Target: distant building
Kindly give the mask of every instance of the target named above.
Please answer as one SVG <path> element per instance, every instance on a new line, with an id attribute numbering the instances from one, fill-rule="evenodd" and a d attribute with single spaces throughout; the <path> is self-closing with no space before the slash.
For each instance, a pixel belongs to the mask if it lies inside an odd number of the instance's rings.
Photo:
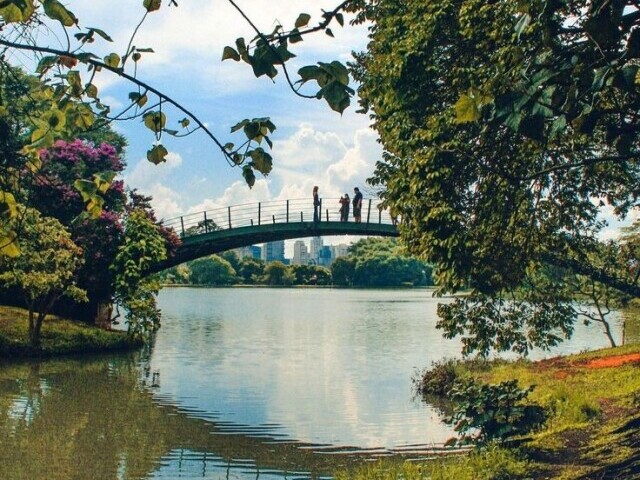
<path id="1" fill-rule="evenodd" d="M 305 265 L 309 263 L 310 255 L 307 247 L 304 241 L 300 240 L 296 240 L 294 244 L 294 250 L 293 257 L 291 263 L 295 265 Z"/>
<path id="2" fill-rule="evenodd" d="M 280 240 L 264 244 L 262 248 L 262 258 L 265 262 L 278 261 L 285 262 L 285 244 L 284 240 Z"/>
<path id="3" fill-rule="evenodd" d="M 233 250 L 240 259 L 248 257 L 256 259 L 260 259 L 262 255 L 262 249 L 258 246 L 253 245 L 251 246 L 243 247 Z"/>
<path id="4" fill-rule="evenodd" d="M 319 258 L 320 252 L 323 247 L 323 240 L 321 236 L 311 237 L 311 240 L 309 254 L 310 259 L 314 261 L 314 263 L 319 264 Z"/>
<path id="5" fill-rule="evenodd" d="M 348 251 L 349 245 L 345 244 L 341 244 L 333 246 L 332 245 L 333 257 L 334 259 L 348 255 Z"/>
<path id="6" fill-rule="evenodd" d="M 321 266 L 329 267 L 334 259 L 332 252 L 331 246 L 323 246 L 318 253 L 317 264 Z"/>

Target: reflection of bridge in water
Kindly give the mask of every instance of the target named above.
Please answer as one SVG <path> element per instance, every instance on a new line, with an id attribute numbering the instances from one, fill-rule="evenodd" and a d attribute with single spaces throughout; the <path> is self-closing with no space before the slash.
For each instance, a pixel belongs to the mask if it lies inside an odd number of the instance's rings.
<path id="1" fill-rule="evenodd" d="M 382 207 L 380 200 L 364 199 L 360 223 L 354 223 L 352 205 L 347 223 L 340 221 L 340 204 L 337 198 L 321 199 L 319 222 L 314 222 L 314 208 L 311 199 L 284 200 L 236 205 L 185 215 L 164 221 L 163 225 L 174 230 L 183 241 L 175 256 L 157 266 L 153 271 L 158 271 L 191 260 L 227 250 L 266 242 L 307 237 L 337 235 L 398 236 L 398 231 L 388 211 Z"/>

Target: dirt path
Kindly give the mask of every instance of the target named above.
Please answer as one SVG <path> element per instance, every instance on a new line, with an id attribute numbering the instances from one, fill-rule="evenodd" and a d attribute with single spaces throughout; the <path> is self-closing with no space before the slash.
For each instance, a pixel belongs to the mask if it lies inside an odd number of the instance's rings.
<path id="1" fill-rule="evenodd" d="M 632 353 L 628 354 L 606 357 L 593 359 L 578 365 L 588 368 L 604 368 L 617 367 L 625 364 L 632 363 L 636 363 L 640 364 L 640 353 Z"/>

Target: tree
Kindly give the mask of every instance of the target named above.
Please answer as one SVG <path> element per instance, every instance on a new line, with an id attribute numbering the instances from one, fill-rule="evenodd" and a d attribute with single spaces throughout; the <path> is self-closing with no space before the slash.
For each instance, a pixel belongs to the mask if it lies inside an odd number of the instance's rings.
<path id="1" fill-rule="evenodd" d="M 245 257 L 241 260 L 239 272 L 243 279 L 243 283 L 248 284 L 253 284 L 258 283 L 264 274 L 265 267 L 265 263 L 263 260 L 250 257 Z"/>
<path id="2" fill-rule="evenodd" d="M 29 312 L 29 336 L 32 346 L 39 346 L 42 326 L 46 316 L 61 297 L 66 296 L 78 302 L 87 300 L 86 292 L 76 286 L 75 279 L 76 270 L 83 264 L 82 251 L 71 239 L 70 235 L 56 219 L 41 216 L 37 210 L 20 207 L 18 217 L 19 225 L 13 226 L 20 233 L 22 241 L 22 254 L 14 258 L 0 257 L 0 280 L 6 287 L 15 286 L 23 293 Z"/>
<path id="3" fill-rule="evenodd" d="M 355 269 L 355 260 L 350 256 L 345 257 L 339 257 L 331 264 L 331 272 L 333 284 L 340 286 L 349 286 L 353 284 Z"/>
<path id="4" fill-rule="evenodd" d="M 568 302 L 549 289 L 522 288 L 536 285 L 531 276 L 545 265 L 551 264 L 636 297 L 640 294 L 639 279 L 620 275 L 616 265 L 600 267 L 588 253 L 597 248 L 603 208 L 609 205 L 621 219 L 636 203 L 639 193 L 638 116 L 640 97 L 635 79 L 640 41 L 637 28 L 640 17 L 635 2 L 552 1 L 514 2 L 503 0 L 488 3 L 477 0 L 411 1 L 386 0 L 360 3 L 360 19 L 373 21 L 367 51 L 358 54 L 352 67 L 363 109 L 368 111 L 386 152 L 370 182 L 383 187 L 382 198 L 402 215 L 401 236 L 408 250 L 434 265 L 434 278 L 441 292 L 453 292 L 468 285 L 472 294 L 440 308 L 440 327 L 448 337 L 459 335 L 475 339 L 468 348 L 514 348 L 525 353 L 532 346 L 549 347 L 570 334 L 577 315 Z"/>
<path id="5" fill-rule="evenodd" d="M 160 311 L 157 307 L 155 297 L 160 287 L 158 280 L 146 274 L 152 266 L 166 258 L 166 252 L 165 239 L 158 227 L 145 209 L 137 208 L 130 212 L 125 221 L 124 240 L 119 247 L 111 268 L 115 276 L 115 297 L 117 304 L 125 308 L 129 334 L 133 336 L 143 336 L 156 330 L 160 325 Z"/>
<path id="6" fill-rule="evenodd" d="M 211 256 L 195 260 L 187 264 L 190 270 L 190 280 L 192 284 L 209 285 L 229 285 L 237 282 L 237 273 L 230 263 L 225 259 L 217 255 L 211 255 Z"/>
<path id="7" fill-rule="evenodd" d="M 281 286 L 292 285 L 294 282 L 294 276 L 288 267 L 279 261 L 274 261 L 267 264 L 264 270 L 264 275 L 263 280 L 266 284 L 274 286 Z"/>

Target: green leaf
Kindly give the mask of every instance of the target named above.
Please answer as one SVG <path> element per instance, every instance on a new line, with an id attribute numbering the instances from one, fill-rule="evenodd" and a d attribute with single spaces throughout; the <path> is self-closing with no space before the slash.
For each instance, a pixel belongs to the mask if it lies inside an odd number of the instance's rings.
<path id="1" fill-rule="evenodd" d="M 304 13 L 300 13 L 298 17 L 295 22 L 295 28 L 300 28 L 308 25 L 309 22 L 311 18 L 312 17 L 308 14 Z"/>
<path id="2" fill-rule="evenodd" d="M 457 123 L 465 123 L 474 122 L 480 119 L 481 115 L 475 100 L 466 94 L 461 96 L 455 104 L 456 120 Z"/>
<path id="3" fill-rule="evenodd" d="M 129 95 L 129 99 L 140 107 L 142 107 L 147 103 L 148 99 L 147 95 L 145 94 L 141 94 L 137 92 L 130 92 Z"/>
<path id="4" fill-rule="evenodd" d="M 624 90 L 628 92 L 635 92 L 636 88 L 635 81 L 639 68 L 637 65 L 629 65 L 616 72 L 613 82 L 613 86 L 620 89 Z"/>
<path id="5" fill-rule="evenodd" d="M 272 169 L 272 157 L 260 147 L 251 151 L 249 154 L 252 160 L 251 166 L 260 172 L 265 176 L 269 174 Z"/>
<path id="6" fill-rule="evenodd" d="M 148 11 L 146 12 L 151 12 L 159 10 L 161 6 L 161 0 L 144 0 L 143 3 L 144 8 Z"/>
<path id="7" fill-rule="evenodd" d="M 225 46 L 223 50 L 222 58 L 222 62 L 223 61 L 227 59 L 231 59 L 235 61 L 239 61 L 240 60 L 240 56 L 238 52 L 233 48 L 229 46 Z"/>
<path id="8" fill-rule="evenodd" d="M 65 115 L 59 110 L 54 108 L 49 110 L 42 115 L 40 119 L 46 123 L 49 128 L 55 131 L 60 131 L 64 128 L 66 121 Z"/>
<path id="9" fill-rule="evenodd" d="M 17 203 L 15 199 L 14 195 L 8 192 L 0 191 L 0 217 L 5 221 L 15 217 L 17 214 Z"/>
<path id="10" fill-rule="evenodd" d="M 325 30 L 325 34 L 331 37 L 334 37 L 334 35 L 331 29 L 330 28 L 326 28 Z"/>
<path id="11" fill-rule="evenodd" d="M 147 157 L 148 161 L 157 165 L 162 162 L 166 162 L 166 157 L 168 153 L 167 149 L 161 144 L 153 146 L 150 150 L 147 151 Z"/>
<path id="12" fill-rule="evenodd" d="M 230 132 L 233 133 L 239 130 L 249 123 L 250 121 L 247 119 L 245 119 L 243 120 L 232 127 L 231 128 Z"/>
<path id="13" fill-rule="evenodd" d="M 104 57 L 104 63 L 108 66 L 109 66 L 113 68 L 118 68 L 119 65 L 121 60 L 119 55 L 115 53 L 112 53 Z"/>
<path id="14" fill-rule="evenodd" d="M 27 22 L 33 14 L 35 10 L 35 6 L 33 0 L 14 0 L 7 2 L 8 1 L 1 2 L 0 12 L 0 16 L 6 23 Z"/>
<path id="15" fill-rule="evenodd" d="M 110 171 L 111 172 L 97 173 L 93 175 L 93 180 L 97 188 L 97 191 L 104 195 L 110 187 L 112 182 L 116 175 L 116 172 Z"/>
<path id="16" fill-rule="evenodd" d="M 143 119 L 145 126 L 156 133 L 158 133 L 164 129 L 166 122 L 166 116 L 163 112 L 157 111 L 151 111 L 144 114 Z"/>
<path id="17" fill-rule="evenodd" d="M 74 14 L 68 10 L 57 0 L 44 0 L 42 1 L 44 9 L 46 15 L 51 18 L 58 21 L 63 25 L 67 27 L 70 27 L 77 24 L 78 21 Z"/>
<path id="18" fill-rule="evenodd" d="M 103 30 L 96 28 L 91 27 L 87 29 L 89 30 L 87 31 L 95 33 L 97 34 L 104 39 L 110 42 L 113 42 L 112 38 L 105 32 Z"/>
<path id="19" fill-rule="evenodd" d="M 85 104 L 79 104 L 75 109 L 74 125 L 81 130 L 86 130 L 93 126 L 95 119 L 95 115 L 91 108 Z"/>
<path id="20" fill-rule="evenodd" d="M 41 58 L 36 69 L 37 74 L 44 74 L 47 70 L 58 62 L 60 56 L 46 56 Z"/>
<path id="21" fill-rule="evenodd" d="M 85 89 L 84 90 L 86 95 L 90 98 L 97 98 L 98 94 L 98 90 L 96 86 L 93 84 L 91 84 L 90 83 L 85 85 Z"/>
<path id="22" fill-rule="evenodd" d="M 242 170 L 242 174 L 248 186 L 251 188 L 254 186 L 256 178 L 252 168 L 248 165 L 245 165 Z"/>
<path id="23" fill-rule="evenodd" d="M 340 26 L 344 26 L 344 17 L 342 13 L 337 13 L 336 12 L 335 17 Z"/>
<path id="24" fill-rule="evenodd" d="M 190 124 L 190 120 L 186 117 L 179 121 L 179 122 L 182 128 L 187 128 Z"/>
<path id="25" fill-rule="evenodd" d="M 322 88 L 317 94 L 317 98 L 324 98 L 327 102 L 332 110 L 341 113 L 350 105 L 350 96 L 353 92 L 353 90 L 346 86 L 334 80 Z"/>
<path id="26" fill-rule="evenodd" d="M 298 43 L 303 41 L 303 37 L 300 34 L 298 29 L 297 28 L 292 30 L 289 34 L 289 42 L 293 44 Z"/>

